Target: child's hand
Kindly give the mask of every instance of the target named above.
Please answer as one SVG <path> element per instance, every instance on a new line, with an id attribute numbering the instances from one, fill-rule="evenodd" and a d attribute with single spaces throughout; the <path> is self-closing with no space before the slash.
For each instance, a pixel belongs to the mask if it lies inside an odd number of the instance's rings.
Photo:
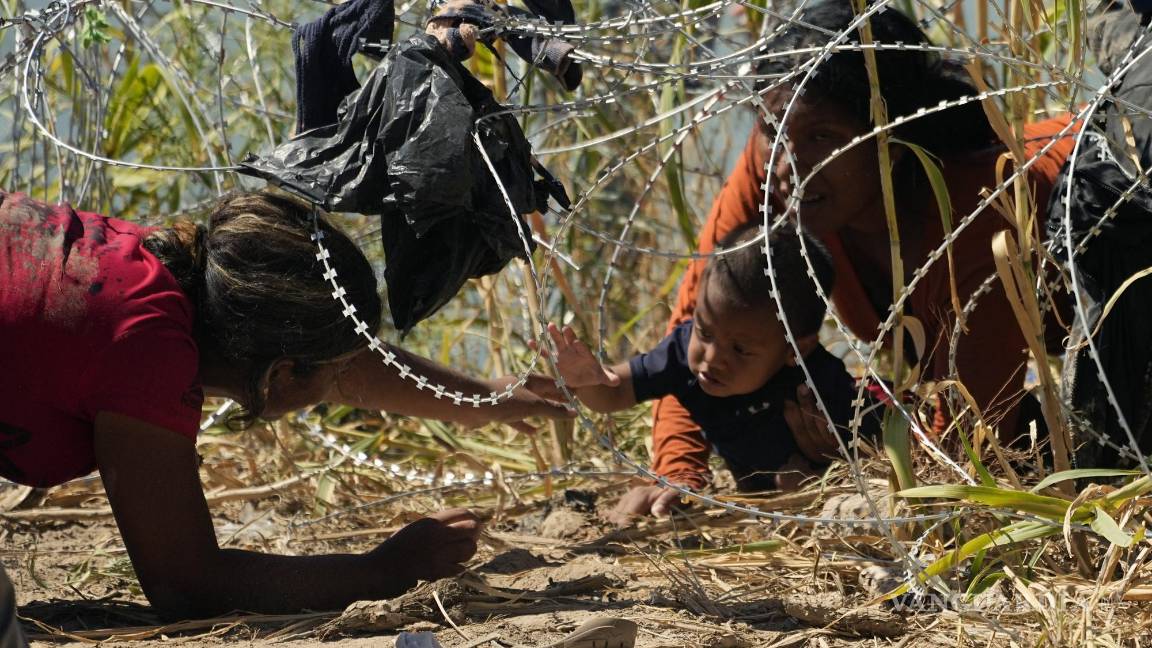
<path id="1" fill-rule="evenodd" d="M 554 358 L 558 371 L 568 387 L 577 388 L 599 385 L 615 386 L 620 384 L 620 377 L 598 362 L 585 344 L 576 338 L 574 331 L 569 327 L 565 326 L 562 332 L 555 324 L 550 323 L 547 330 L 555 345 L 556 351 Z M 529 346 L 543 355 L 553 356 L 547 349 L 539 348 L 535 341 L 529 341 Z"/>
<path id="2" fill-rule="evenodd" d="M 622 497 L 615 508 L 606 515 L 608 521 L 618 526 L 625 526 L 635 522 L 637 518 L 646 516 L 667 517 L 674 510 L 688 506 L 680 502 L 680 491 L 654 484 L 633 487 Z"/>

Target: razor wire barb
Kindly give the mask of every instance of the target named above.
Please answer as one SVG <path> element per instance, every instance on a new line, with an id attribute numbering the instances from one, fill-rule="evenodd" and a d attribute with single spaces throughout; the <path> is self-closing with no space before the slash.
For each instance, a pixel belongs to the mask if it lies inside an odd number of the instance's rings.
<path id="1" fill-rule="evenodd" d="M 816 173 L 856 147 L 873 147 L 877 135 L 943 110 L 969 103 L 1006 102 L 1018 96 L 1040 97 L 1045 112 L 1070 111 L 1087 120 L 1111 95 L 1116 82 L 1145 56 L 1151 43 L 1145 36 L 1133 42 L 1117 69 L 1101 81 L 1086 68 L 1069 67 L 1059 56 L 1028 49 L 1024 58 L 1005 44 L 980 40 L 950 19 L 960 2 L 914 2 L 922 26 L 950 44 L 858 43 L 855 25 L 888 9 L 889 0 L 877 0 L 847 31 L 829 32 L 823 47 L 769 52 L 767 41 L 798 20 L 806 1 L 763 4 L 734 0 L 675 5 L 648 0 L 625 3 L 608 0 L 595 4 L 597 15 L 572 26 L 501 16 L 497 26 L 515 33 L 556 37 L 575 45 L 574 59 L 587 67 L 585 87 L 571 98 L 540 90 L 546 79 L 531 84 L 528 70 L 518 79 L 507 110 L 525 123 L 551 120 L 532 135 L 539 159 L 571 173 L 580 161 L 591 169 L 581 186 L 559 173 L 576 195 L 572 209 L 548 212 L 555 226 L 542 253 L 531 255 L 529 241 L 544 233 L 520 230 L 524 253 L 523 280 L 509 268 L 523 338 L 551 347 L 543 327 L 560 313 L 555 258 L 584 273 L 586 264 L 565 255 L 562 242 L 575 238 L 608 251 L 594 281 L 597 355 L 607 358 L 621 332 L 609 302 L 637 262 L 673 264 L 735 251 L 701 254 L 674 235 L 637 231 L 674 207 L 662 194 L 674 177 L 687 178 L 684 160 L 716 153 L 706 142 L 736 121 L 745 132 L 759 120 L 774 135 L 764 173 L 770 179 L 781 167 L 795 189 L 776 214 L 766 191 L 760 209 L 762 232 L 769 232 L 791 216 L 804 223 L 803 189 Z M 168 23 L 156 19 L 169 5 L 151 0 L 124 6 L 103 0 L 56 0 L 40 10 L 29 9 L 0 18 L 0 82 L 8 82 L 13 153 L 2 177 L 19 189 L 81 203 L 99 189 L 109 207 L 118 207 L 113 190 L 149 179 L 175 178 L 186 189 L 169 213 L 201 205 L 208 196 L 237 181 L 231 174 L 241 146 L 269 148 L 291 128 L 291 80 L 276 57 L 285 55 L 288 30 L 328 5 L 305 8 L 271 0 L 240 5 L 216 0 L 189 0 Z M 1002 73 L 1001 86 L 902 116 L 857 137 L 802 174 L 787 142 L 787 124 L 806 86 L 827 59 L 840 51 L 915 51 L 956 60 L 975 60 Z M 830 320 L 865 376 L 881 386 L 924 450 L 961 481 L 975 483 L 974 477 L 931 438 L 916 411 L 888 386 L 878 356 L 902 306 L 967 229 L 1039 159 L 1051 144 L 1030 160 L 1018 160 L 1009 177 L 990 189 L 971 213 L 960 214 L 951 232 L 912 273 L 872 339 L 858 340 L 834 308 Z M 127 84 L 138 83 L 142 68 L 155 71 L 151 88 L 173 103 L 190 136 L 183 164 L 170 164 L 127 146 L 108 125 Z M 492 407 L 511 397 L 542 364 L 534 352 L 503 390 L 468 394 L 446 388 L 417 373 L 357 315 L 317 227 L 314 231 L 316 257 L 349 324 L 396 374 L 456 406 Z M 857 390 L 848 444 L 840 438 L 800 353 L 798 362 L 857 487 L 869 501 L 874 520 L 900 555 L 906 555 L 890 529 L 900 524 L 939 524 L 965 514 L 963 507 L 945 513 L 885 517 L 868 492 L 858 453 L 864 383 Z M 805 524 L 858 524 L 862 522 L 767 511 L 690 491 L 632 459 L 581 410 L 578 422 L 584 431 L 599 441 L 625 470 L 713 506 L 775 521 Z M 1072 241 L 1069 213 L 1063 215 L 1064 244 L 1075 257 L 1149 178 L 1132 177 L 1132 184 L 1084 238 Z M 101 57 L 80 41 L 95 28 L 85 23 L 92 10 L 117 24 L 115 55 Z M 324 446 L 349 456 L 359 466 L 397 475 L 396 466 L 358 455 L 311 426 L 308 432 Z M 1123 445 L 1097 432 L 1095 441 L 1117 450 L 1152 474 L 1123 415 L 1119 416 L 1129 442 Z M 962 315 L 970 316 L 997 280 L 993 275 L 963 299 Z M 783 87 L 795 88 L 779 115 L 763 109 L 766 94 Z M 422 2 L 397 7 L 401 27 L 424 22 Z M 1081 280 L 1073 267 L 1043 294 L 1061 289 L 1075 296 Z M 196 57 L 218 57 L 214 80 L 198 77 Z M 760 74 L 756 68 L 779 59 L 796 63 L 786 74 Z M 955 320 L 947 357 L 953 376 L 962 317 Z M 1116 412 L 1120 409 L 1089 336 L 1090 352 Z M 694 198 L 707 205 L 718 182 L 699 180 Z M 202 28 L 183 49 L 174 45 L 180 26 Z M 91 114 L 75 109 L 85 90 L 100 109 Z M 70 90 L 59 78 L 65 71 L 82 80 L 83 91 Z M 260 30 L 284 40 L 277 48 L 252 36 Z M 792 349 L 800 350 L 786 317 L 777 311 Z M 700 226 L 695 208 L 678 212 L 683 223 Z M 491 476 L 464 476 L 452 485 L 482 484 Z M 1075 301 L 1077 326 L 1088 320 L 1083 302 Z M 1086 129 L 1074 134 L 1070 125 L 1062 134 L 1081 138 L 1101 136 Z M 763 246 L 769 269 L 773 261 L 762 237 L 744 244 Z M 205 421 L 208 428 L 227 413 L 228 404 Z M 1148 106 L 1124 106 L 1147 119 Z M 1078 94 L 1088 98 L 1078 106 L 1063 102 Z M 619 214 L 605 219 L 602 212 L 622 204 Z M 578 406 L 562 379 L 556 385 Z M 730 165 L 713 163 L 724 174 Z"/>

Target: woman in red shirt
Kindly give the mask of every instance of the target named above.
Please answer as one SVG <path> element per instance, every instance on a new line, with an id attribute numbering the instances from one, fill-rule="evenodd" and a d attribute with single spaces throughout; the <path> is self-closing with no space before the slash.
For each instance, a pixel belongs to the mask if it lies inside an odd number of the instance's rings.
<path id="1" fill-rule="evenodd" d="M 699 239 L 699 253 L 710 253 L 717 241 L 742 224 L 761 221 L 765 187 L 770 190 L 774 214 L 778 214 L 801 182 L 806 182 L 794 218 L 825 242 L 833 256 L 837 280 L 831 297 L 838 315 L 856 337 L 874 340 L 892 302 L 892 275 L 888 228 L 883 207 L 877 147 L 871 138 L 851 147 L 813 173 L 811 169 L 857 137 L 872 132 L 869 82 L 862 52 L 843 49 L 821 62 L 783 123 L 785 152 L 778 150 L 771 175 L 766 168 L 774 136 L 762 120 L 715 201 Z M 1027 355 L 1025 341 L 999 281 L 979 301 L 957 343 L 956 375 L 950 373 L 948 351 L 955 320 L 948 263 L 935 261 L 904 304 L 904 315 L 914 317 L 925 327 L 926 343 L 922 357 L 906 352 L 909 363 L 919 363 L 924 381 L 959 377 L 989 420 L 1014 437 Z M 948 189 L 954 224 L 976 210 L 982 191 L 1002 184 L 995 167 L 1005 148 L 990 126 L 979 101 L 971 101 L 894 127 L 893 137 L 919 146 L 936 157 Z M 878 77 L 890 120 L 978 92 L 961 66 L 928 51 L 877 49 Z M 935 197 L 917 156 L 897 142 L 890 145 L 905 286 L 944 239 L 944 228 Z M 709 446 L 676 398 L 666 397 L 655 406 L 653 471 L 689 488 L 701 488 L 709 482 Z M 808 5 L 798 20 L 769 43 L 759 74 L 781 74 L 795 70 L 804 59 L 779 53 L 799 50 L 805 59 L 829 41 L 829 33 L 845 31 L 856 17 L 850 0 L 825 0 Z M 1024 147 L 1028 158 L 1039 156 L 1026 172 L 1038 215 L 1043 215 L 1055 179 L 1072 148 L 1075 132 L 1067 117 L 1025 126 Z M 990 242 L 997 232 L 1012 227 L 997 211 L 986 207 L 952 244 L 956 290 L 962 304 L 996 270 Z M 816 461 L 839 452 L 803 386 L 796 402 L 788 406 L 793 434 L 805 458 Z M 875 43 L 932 44 L 913 21 L 892 7 L 870 18 Z M 664 514 L 677 493 L 654 485 L 637 486 L 622 498 L 615 516 L 621 520 L 635 514 Z M 669 327 L 690 317 L 704 260 L 697 260 L 686 270 Z M 794 84 L 768 90 L 763 99 L 778 120 L 795 91 Z"/>
<path id="2" fill-rule="evenodd" d="M 438 513 L 408 525 L 368 553 L 357 555 L 281 556 L 220 548 L 199 479 L 195 442 L 204 394 L 237 399 L 247 419 L 272 418 L 322 400 L 475 426 L 497 420 L 523 428 L 525 417 L 570 417 L 565 407 L 524 387 L 494 407 L 455 407 L 384 364 L 337 300 L 314 241 L 313 208 L 291 197 L 265 191 L 227 196 L 214 210 L 207 228 L 183 222 L 170 229 L 149 230 L 124 221 L 35 201 L 21 194 L 0 194 L 0 457 L 0 476 L 25 484 L 47 487 L 98 470 L 139 581 L 150 602 L 164 614 L 182 617 L 212 615 L 238 609 L 270 613 L 340 608 L 355 600 L 387 598 L 417 583 L 457 573 L 475 551 L 480 522 L 465 509 Z M 353 242 L 318 215 L 317 226 L 347 301 L 370 333 L 381 325 L 381 304 L 372 267 Z M 508 382 L 475 380 L 397 348 L 385 348 L 415 373 L 466 395 L 502 390 Z"/>

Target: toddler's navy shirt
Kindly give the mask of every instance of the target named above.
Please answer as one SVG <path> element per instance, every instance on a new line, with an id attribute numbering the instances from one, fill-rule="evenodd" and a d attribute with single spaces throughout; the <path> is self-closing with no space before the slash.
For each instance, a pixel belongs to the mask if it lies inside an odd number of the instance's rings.
<path id="1" fill-rule="evenodd" d="M 784 365 L 763 387 L 749 394 L 726 397 L 710 396 L 703 391 L 688 364 L 687 355 L 693 325 L 691 320 L 679 325 L 651 351 L 633 357 L 629 362 L 636 402 L 656 399 L 670 394 L 676 396 L 702 430 L 705 437 L 730 468 L 741 490 L 769 490 L 775 487 L 772 475 L 762 473 L 778 470 L 798 449 L 783 415 L 785 400 L 795 401 L 797 387 L 805 382 L 804 372 L 798 367 Z M 803 358 L 815 385 L 838 430 L 847 443 L 851 438 L 848 429 L 857 389 L 855 381 L 847 372 L 843 363 L 820 345 Z M 862 436 L 875 436 L 879 430 L 878 413 L 864 416 L 861 428 Z M 866 406 L 871 403 L 869 392 L 864 390 Z"/>

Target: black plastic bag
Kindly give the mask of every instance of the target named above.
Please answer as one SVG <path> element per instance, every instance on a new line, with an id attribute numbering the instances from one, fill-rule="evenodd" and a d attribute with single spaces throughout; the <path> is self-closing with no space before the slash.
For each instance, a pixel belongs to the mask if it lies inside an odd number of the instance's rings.
<path id="1" fill-rule="evenodd" d="M 570 205 L 561 185 L 532 159 L 530 147 L 519 125 L 490 92 L 431 37 L 422 35 L 393 46 L 361 87 L 341 102 L 336 123 L 301 133 L 265 156 L 251 157 L 241 163 L 242 172 L 258 176 L 304 196 L 332 211 L 380 214 L 389 304 L 395 326 L 404 334 L 451 299 L 467 279 L 497 272 L 510 260 L 534 248 L 529 228 L 520 215 L 545 208 L 550 194 L 565 208 Z M 475 131 L 501 180 L 498 185 L 474 141 Z"/>

